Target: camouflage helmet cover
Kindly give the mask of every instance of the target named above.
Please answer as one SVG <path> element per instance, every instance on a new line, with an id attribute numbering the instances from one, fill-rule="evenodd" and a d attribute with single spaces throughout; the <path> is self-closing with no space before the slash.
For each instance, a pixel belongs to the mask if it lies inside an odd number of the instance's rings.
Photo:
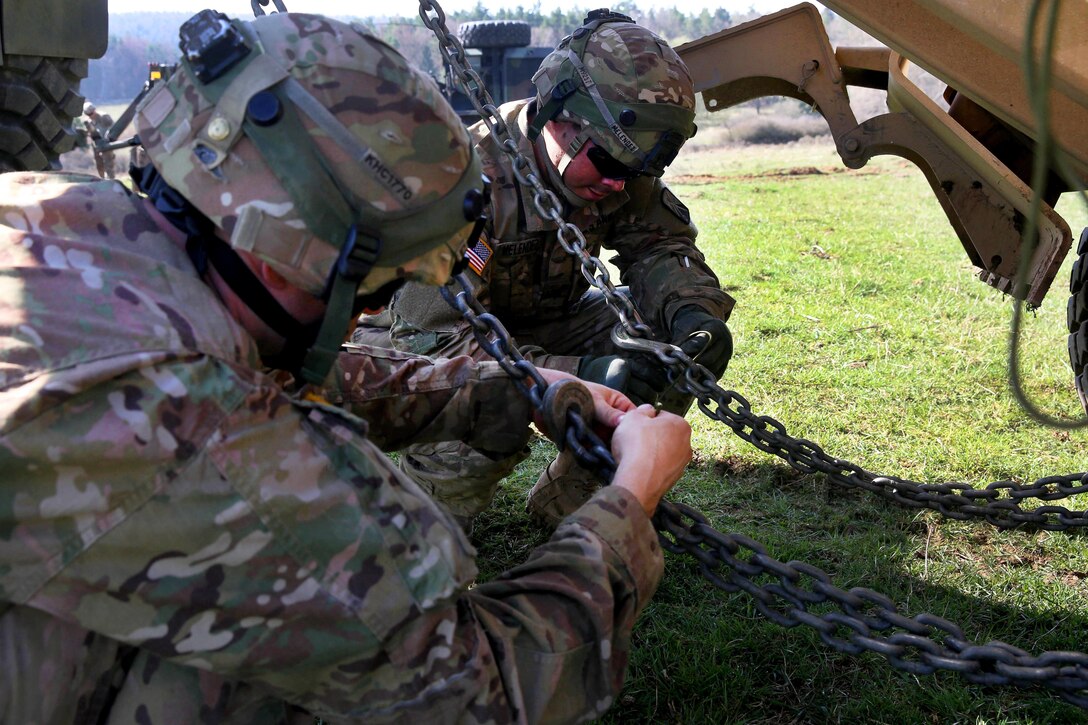
<path id="1" fill-rule="evenodd" d="M 695 91 L 689 71 L 675 51 L 660 37 L 625 16 L 596 10 L 586 19 L 586 23 L 565 39 L 543 61 L 533 79 L 537 92 L 538 109 L 548 116 L 557 96 L 566 96 L 557 118 L 581 123 L 587 136 L 627 166 L 655 176 L 661 175 L 683 143 L 694 134 Z M 605 108 L 594 98 L 595 93 L 599 96 Z"/>
<path id="2" fill-rule="evenodd" d="M 432 276 L 415 267 L 465 223 L 462 199 L 466 190 L 480 185 L 480 167 L 466 131 L 432 79 L 408 65 L 397 51 L 352 25 L 320 16 L 280 12 L 232 24 L 255 50 L 220 77 L 205 83 L 185 57 L 167 82 L 160 84 L 139 106 L 136 129 L 152 163 L 165 180 L 229 237 L 231 246 L 256 254 L 296 286 L 318 295 L 325 292 L 350 226 L 382 240 L 373 267 L 403 266 L 402 276 Z M 272 108 L 273 124 L 254 120 L 254 104 Z M 284 137 L 261 137 L 277 126 Z"/>

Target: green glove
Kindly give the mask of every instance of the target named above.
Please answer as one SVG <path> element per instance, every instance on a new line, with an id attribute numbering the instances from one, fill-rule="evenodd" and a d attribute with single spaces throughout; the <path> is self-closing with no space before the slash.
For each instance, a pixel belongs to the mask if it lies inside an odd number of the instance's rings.
<path id="1" fill-rule="evenodd" d="M 577 376 L 581 379 L 600 384 L 620 392 L 626 392 L 630 371 L 626 360 L 616 355 L 605 355 L 603 356 L 584 356 L 580 358 Z"/>
<path id="2" fill-rule="evenodd" d="M 657 392 L 632 375 L 632 364 L 630 360 L 618 355 L 604 355 L 600 356 L 584 356 L 580 360 L 577 376 L 584 380 L 601 384 L 625 394 L 636 404 L 648 403 L 655 404 L 657 400 Z"/>
<path id="3" fill-rule="evenodd" d="M 696 306 L 685 306 L 676 312 L 673 318 L 670 333 L 671 342 L 681 347 L 694 360 L 719 376 L 724 372 L 732 355 L 733 349 L 731 334 L 724 321 Z M 703 335 L 692 337 L 697 332 L 707 333 L 709 340 Z"/>
<path id="4" fill-rule="evenodd" d="M 674 316 L 669 339 L 670 343 L 679 346 L 687 356 L 705 367 L 719 377 L 724 371 L 732 353 L 732 340 L 727 326 L 723 321 L 695 306 L 682 307 Z M 629 360 L 631 381 L 628 385 L 651 391 L 654 397 L 665 391 L 671 384 L 667 368 L 655 355 L 643 354 L 632 354 Z"/>

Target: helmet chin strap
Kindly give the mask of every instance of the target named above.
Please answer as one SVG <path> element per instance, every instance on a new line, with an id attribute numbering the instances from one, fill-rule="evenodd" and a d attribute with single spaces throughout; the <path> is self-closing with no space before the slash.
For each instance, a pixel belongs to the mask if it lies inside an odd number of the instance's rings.
<path id="1" fill-rule="evenodd" d="M 262 354 L 262 360 L 267 366 L 299 375 L 305 357 L 317 338 L 321 322 L 304 325 L 288 312 L 260 281 L 233 248 L 217 237 L 197 239 L 190 238 L 185 247 L 194 261 L 203 256 L 237 297 L 265 324 L 285 340 L 279 354 Z"/>
<path id="2" fill-rule="evenodd" d="M 203 278 L 209 267 L 214 267 L 220 277 L 241 300 L 267 325 L 285 340 L 282 351 L 275 355 L 262 355 L 263 362 L 270 367 L 298 374 L 305 356 L 317 337 L 319 325 L 303 325 L 282 307 L 232 248 L 215 234 L 215 228 L 211 221 L 178 192 L 169 186 L 152 165 L 133 169 L 131 173 L 137 186 L 168 221 L 186 235 L 185 248 L 199 275 Z"/>

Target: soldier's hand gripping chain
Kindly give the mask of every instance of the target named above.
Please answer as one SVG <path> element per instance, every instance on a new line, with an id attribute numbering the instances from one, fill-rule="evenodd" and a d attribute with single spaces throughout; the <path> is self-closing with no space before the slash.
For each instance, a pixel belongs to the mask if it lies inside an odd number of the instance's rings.
<path id="1" fill-rule="evenodd" d="M 724 371 L 732 355 L 733 349 L 732 339 L 729 329 L 724 321 L 696 306 L 686 306 L 677 311 L 673 318 L 671 334 L 671 342 L 678 345 L 694 359 L 711 370 L 720 373 Z M 695 349 L 695 354 L 691 354 L 687 345 L 697 342 L 700 348 L 691 347 Z"/>
<path id="2" fill-rule="evenodd" d="M 681 348 L 686 355 L 718 375 L 724 372 L 733 351 L 731 334 L 725 322 L 696 306 L 687 306 L 680 309 L 674 316 L 669 342 Z M 656 356 L 643 353 L 635 353 L 628 359 L 632 381 L 631 388 L 632 394 L 637 389 L 640 393 L 638 402 L 652 402 L 674 382 L 670 378 L 668 369 Z"/>

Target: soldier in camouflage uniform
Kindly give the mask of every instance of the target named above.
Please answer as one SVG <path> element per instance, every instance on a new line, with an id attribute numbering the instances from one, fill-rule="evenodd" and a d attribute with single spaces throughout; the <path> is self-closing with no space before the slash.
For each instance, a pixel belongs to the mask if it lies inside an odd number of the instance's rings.
<path id="1" fill-rule="evenodd" d="M 367 437 L 393 443 L 416 434 L 519 449 L 527 439 L 528 406 L 498 366 L 461 357 L 438 362 L 393 351 L 340 350 L 356 302 L 377 306 L 399 279 L 439 284 L 447 280 L 484 203 L 480 166 L 466 131 L 429 77 L 408 67 L 395 51 L 352 26 L 310 14 L 271 14 L 244 24 L 204 10 L 183 26 L 183 60 L 174 76 L 148 96 L 135 121 L 153 164 L 136 178 L 146 197 L 90 175 L 11 173 L 0 176 L 0 671 L 0 723 L 236 723 L 337 722 L 530 722 L 587 720 L 607 710 L 622 682 L 633 623 L 659 582 L 663 560 L 648 515 L 691 457 L 686 422 L 597 390 L 595 407 L 619 464 L 614 481 L 568 519 L 523 565 L 476 587 L 472 546 L 448 514 L 390 463 Z M 295 371 L 310 384 L 297 395 L 286 391 L 267 365 Z M 316 383 L 341 405 L 322 402 Z"/>
<path id="2" fill-rule="evenodd" d="M 106 143 L 107 134 L 114 122 L 111 116 L 107 114 L 100 114 L 93 103 L 86 101 L 83 108 L 83 115 L 79 122 L 81 124 L 83 144 L 91 150 L 99 177 L 110 179 L 115 178 L 115 153 L 111 150 L 105 150 L 100 146 Z"/>
<path id="3" fill-rule="evenodd" d="M 543 62 L 534 79 L 537 97 L 505 104 L 498 110 L 519 150 L 530 162 L 530 170 L 560 198 L 566 219 L 585 232 L 587 252 L 598 257 L 603 247 L 613 250 L 626 292 L 659 338 L 680 345 L 717 376 L 723 373 L 733 348 L 726 320 L 734 304 L 694 243 L 697 232 L 686 207 L 659 178 L 686 140 L 695 133 L 693 84 L 685 64 L 661 38 L 622 15 L 597 10 Z M 577 259 L 563 250 L 555 223 L 537 213 L 532 189 L 519 186 L 511 160 L 481 121 L 470 129 L 494 188 L 489 224 L 467 254 L 476 295 L 515 337 L 523 353 L 538 364 L 622 389 L 638 402 L 653 402 L 682 415 L 693 399 L 672 389 L 664 368 L 651 356 L 619 350 L 609 337 L 616 318 L 597 289 L 590 290 Z M 476 343 L 470 327 L 448 308 L 435 289 L 408 284 L 383 315 L 364 318 L 353 339 L 432 356 L 470 355 L 481 360 L 488 354 Z M 456 442 L 411 446 L 400 458 L 402 468 L 461 517 L 471 517 L 489 504 L 500 481 L 528 454 L 524 451 L 503 460 Z M 565 454 L 553 461 L 530 494 L 529 511 L 553 524 L 583 502 L 600 483 Z"/>

